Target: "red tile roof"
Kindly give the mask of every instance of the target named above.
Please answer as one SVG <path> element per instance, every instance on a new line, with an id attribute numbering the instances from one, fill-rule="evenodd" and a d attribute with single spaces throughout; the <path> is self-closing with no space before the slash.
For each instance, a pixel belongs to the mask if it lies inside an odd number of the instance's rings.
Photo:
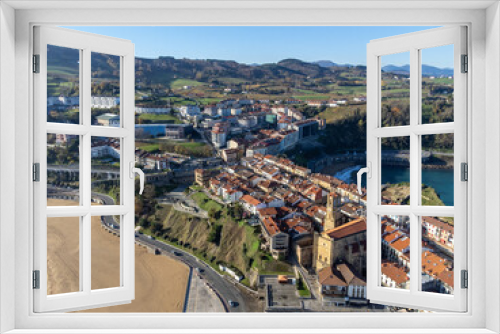
<path id="1" fill-rule="evenodd" d="M 397 284 L 402 284 L 408 281 L 410 279 L 409 278 L 406 272 L 392 263 L 383 263 L 381 269 L 382 274 L 383 274 L 388 277 Z"/>
<path id="2" fill-rule="evenodd" d="M 242 200 L 253 206 L 256 206 L 262 203 L 253 197 L 249 195 L 245 195 L 241 197 L 241 201 Z"/>
<path id="3" fill-rule="evenodd" d="M 366 218 L 359 218 L 354 220 L 343 225 L 337 227 L 326 232 L 330 237 L 335 239 L 339 239 L 359 233 L 366 231 Z"/>

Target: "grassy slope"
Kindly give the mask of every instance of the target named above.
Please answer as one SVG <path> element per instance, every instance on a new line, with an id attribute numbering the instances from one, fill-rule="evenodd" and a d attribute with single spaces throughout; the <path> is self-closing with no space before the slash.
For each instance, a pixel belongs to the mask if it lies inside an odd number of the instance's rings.
<path id="1" fill-rule="evenodd" d="M 201 192 L 197 192 L 192 195 L 193 200 L 195 200 L 199 207 L 206 211 L 208 211 L 213 208 L 217 211 L 221 211 L 224 207 L 222 205 L 208 198 L 208 197 L 205 193 Z"/>
<path id="2" fill-rule="evenodd" d="M 224 207 L 218 203 L 209 199 L 202 193 L 195 193 L 193 197 L 203 209 L 215 208 L 219 210 L 220 218 L 216 223 L 222 226 L 218 245 L 207 240 L 210 229 L 208 220 L 195 217 L 174 210 L 169 206 L 163 206 L 159 214 L 170 239 L 176 238 L 191 250 L 198 254 L 213 265 L 219 262 L 223 262 L 234 266 L 247 276 L 252 268 L 268 273 L 274 272 L 285 273 L 291 273 L 291 267 L 286 263 L 272 259 L 269 254 L 263 253 L 260 248 L 259 230 L 249 226 L 244 222 L 239 223 L 227 215 Z"/>

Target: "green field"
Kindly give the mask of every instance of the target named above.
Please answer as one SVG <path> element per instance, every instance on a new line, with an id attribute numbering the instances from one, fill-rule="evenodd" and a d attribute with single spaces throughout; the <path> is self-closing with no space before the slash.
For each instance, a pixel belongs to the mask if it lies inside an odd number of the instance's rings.
<path id="1" fill-rule="evenodd" d="M 320 94 L 317 94 L 313 95 L 294 95 L 293 97 L 300 100 L 329 100 L 331 96 L 332 95 Z"/>
<path id="2" fill-rule="evenodd" d="M 197 86 L 206 85 L 206 83 L 203 83 L 198 81 L 187 79 L 175 79 L 170 82 L 170 88 L 175 89 L 180 89 L 184 87 L 185 86 L 193 86 L 193 87 Z"/>
<path id="3" fill-rule="evenodd" d="M 146 143 L 136 142 L 136 147 L 138 147 L 141 149 L 150 153 L 155 153 L 159 152 L 159 144 L 152 144 Z"/>
<path id="4" fill-rule="evenodd" d="M 432 79 L 428 78 L 423 78 L 423 81 L 428 83 L 432 83 L 446 85 L 453 85 L 454 81 L 454 80 L 452 77 L 451 79 L 447 78 L 436 78 Z"/>
<path id="5" fill-rule="evenodd" d="M 237 78 L 223 77 L 221 78 L 217 78 L 217 81 L 225 83 L 234 84 L 238 84 L 247 82 L 246 80 Z"/>
<path id="6" fill-rule="evenodd" d="M 183 122 L 176 117 L 172 115 L 168 115 L 146 114 L 139 114 L 141 115 L 137 116 L 136 124 L 141 124 L 141 121 L 146 121 L 152 123 L 163 123 L 161 122 L 168 123 L 180 124 Z"/>
<path id="7" fill-rule="evenodd" d="M 171 140 L 160 139 L 146 140 L 142 141 L 138 138 L 135 143 L 135 146 L 151 153 L 173 153 L 192 156 L 199 157 L 207 157 L 212 155 L 212 151 L 210 146 L 203 142 L 183 142 Z"/>

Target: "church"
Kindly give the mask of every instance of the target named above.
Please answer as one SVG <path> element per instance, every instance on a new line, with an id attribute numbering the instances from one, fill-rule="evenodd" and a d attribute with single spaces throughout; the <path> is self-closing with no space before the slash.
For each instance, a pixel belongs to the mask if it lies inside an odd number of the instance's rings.
<path id="1" fill-rule="evenodd" d="M 315 233 L 314 238 L 313 268 L 317 274 L 322 268 L 331 268 L 334 264 L 343 263 L 348 263 L 359 273 L 366 278 L 366 218 L 358 218 L 343 224 L 342 214 L 335 209 L 338 198 L 333 191 L 328 195 L 327 202 L 327 214 L 322 231 Z"/>

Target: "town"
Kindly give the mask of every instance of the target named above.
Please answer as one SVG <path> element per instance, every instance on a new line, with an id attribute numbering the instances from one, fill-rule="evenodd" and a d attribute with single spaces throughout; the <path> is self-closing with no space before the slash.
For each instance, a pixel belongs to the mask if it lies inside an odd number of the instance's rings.
<path id="1" fill-rule="evenodd" d="M 274 275 L 258 273 L 252 277 L 248 268 L 239 268 L 233 263 L 218 263 L 220 271 L 230 275 L 235 283 L 261 292 L 265 301 L 264 311 L 338 310 L 342 308 L 373 309 L 366 297 L 366 228 L 366 189 L 360 194 L 355 186 L 330 175 L 319 172 L 316 164 L 301 166 L 286 158 L 284 152 L 292 152 L 299 145 L 313 145 L 326 126 L 324 119 L 318 117 L 308 118 L 293 106 L 301 104 L 317 108 L 326 105 L 333 108 L 350 103 L 345 100 L 320 101 L 227 99 L 214 104 L 171 107 L 136 106 L 136 115 L 170 115 L 175 122 L 136 124 L 136 160 L 136 165 L 145 170 L 148 184 L 167 185 L 188 185 L 181 198 L 169 203 L 183 212 L 204 217 L 221 217 L 214 209 L 204 210 L 202 203 L 214 202 L 219 211 L 242 209 L 240 221 L 257 230 L 259 251 L 292 268 L 286 276 L 278 272 Z M 453 222 L 437 217 L 422 217 L 422 282 L 424 291 L 453 294 Z M 381 219 L 381 285 L 393 288 L 409 289 L 410 237 L 409 217 L 384 215 Z M 107 97 L 92 97 L 94 124 L 105 126 L 120 126 L 120 117 L 118 112 L 119 98 Z M 163 140 L 169 140 L 175 143 L 200 142 L 209 147 L 205 156 L 195 157 L 179 152 L 161 152 Z M 111 139 L 92 142 L 92 157 L 108 159 L 113 163 L 119 158 L 119 143 Z M 72 107 L 76 98 L 61 98 L 48 100 L 53 109 L 62 110 Z M 67 144 L 73 139 L 68 136 L 57 136 L 57 145 Z M 287 294 L 287 283 L 292 281 L 300 293 Z M 392 154 L 390 159 L 404 162 L 407 158 L 404 154 Z M 352 102 L 358 104 L 367 102 L 365 96 L 356 96 Z M 389 205 L 401 204 L 383 196 L 382 203 Z M 157 197 L 160 202 L 167 193 Z"/>

